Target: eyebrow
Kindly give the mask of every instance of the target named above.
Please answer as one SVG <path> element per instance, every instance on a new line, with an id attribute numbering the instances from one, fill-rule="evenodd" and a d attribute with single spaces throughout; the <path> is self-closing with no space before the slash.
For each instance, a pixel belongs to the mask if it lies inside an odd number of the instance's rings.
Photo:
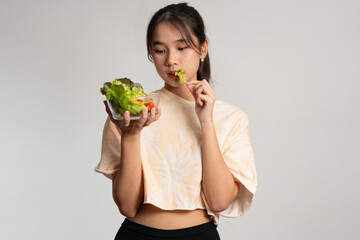
<path id="1" fill-rule="evenodd" d="M 165 45 L 165 43 L 158 41 L 154 41 L 152 44 L 153 46 L 160 45 Z M 185 41 L 184 39 L 179 39 L 175 41 L 173 42 L 175 43 L 182 42 L 186 42 Z"/>

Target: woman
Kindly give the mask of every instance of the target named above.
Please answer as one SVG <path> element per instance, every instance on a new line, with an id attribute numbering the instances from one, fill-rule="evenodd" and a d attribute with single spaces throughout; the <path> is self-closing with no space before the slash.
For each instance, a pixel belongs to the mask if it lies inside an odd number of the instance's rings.
<path id="1" fill-rule="evenodd" d="M 237 107 L 215 99 L 215 94 L 210 85 L 210 65 L 207 40 L 203 20 L 197 11 L 185 3 L 167 5 L 154 14 L 148 26 L 147 37 L 148 58 L 153 62 L 159 75 L 164 81 L 164 87 L 156 91 L 160 94 L 160 106 L 156 109 L 152 109 L 149 118 L 147 109 L 143 110 L 141 120 L 129 120 L 129 112 L 125 112 L 123 121 L 118 121 L 113 119 L 106 103 L 106 109 L 109 115 L 104 126 L 101 160 L 95 170 L 113 180 L 113 197 L 122 215 L 126 217 L 117 234 L 115 239 L 196 239 L 220 239 L 217 229 L 219 215 L 227 217 L 237 217 L 242 215 L 250 206 L 256 190 L 257 180 L 250 138 L 249 122 L 246 113 Z M 187 78 L 187 84 L 182 83 L 174 73 L 183 68 Z"/>

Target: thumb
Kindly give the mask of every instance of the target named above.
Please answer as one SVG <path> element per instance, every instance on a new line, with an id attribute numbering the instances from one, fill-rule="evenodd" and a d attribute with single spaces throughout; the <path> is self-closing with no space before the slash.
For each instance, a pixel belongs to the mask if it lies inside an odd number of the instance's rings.
<path id="1" fill-rule="evenodd" d="M 195 82 L 190 82 L 186 83 L 186 84 L 189 90 L 194 97 L 195 98 L 196 97 L 195 94 Z"/>

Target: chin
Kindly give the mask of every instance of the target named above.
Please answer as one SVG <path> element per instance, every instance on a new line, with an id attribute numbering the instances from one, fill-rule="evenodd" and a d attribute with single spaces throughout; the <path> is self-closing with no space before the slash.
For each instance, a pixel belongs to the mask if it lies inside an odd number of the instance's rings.
<path id="1" fill-rule="evenodd" d="M 184 86 L 184 84 L 179 80 L 169 79 L 166 75 L 166 78 L 162 78 L 165 83 L 170 86 L 174 88 L 176 88 Z"/>
<path id="2" fill-rule="evenodd" d="M 180 82 L 181 83 L 167 81 L 165 83 L 169 86 L 175 88 L 179 88 L 185 86 Z"/>

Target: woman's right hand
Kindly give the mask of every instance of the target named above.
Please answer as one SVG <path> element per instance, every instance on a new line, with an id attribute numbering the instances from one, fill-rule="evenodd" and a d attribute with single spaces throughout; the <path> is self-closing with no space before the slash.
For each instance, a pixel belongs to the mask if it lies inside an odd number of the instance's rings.
<path id="1" fill-rule="evenodd" d="M 141 114 L 141 118 L 137 120 L 130 120 L 130 115 L 129 111 L 125 111 L 124 115 L 122 120 L 117 120 L 113 119 L 111 112 L 107 103 L 107 101 L 104 101 L 105 107 L 106 107 L 106 111 L 108 114 L 111 120 L 117 127 L 121 129 L 122 134 L 126 134 L 133 135 L 140 134 L 141 130 L 146 126 L 148 126 L 152 123 L 158 120 L 161 114 L 161 110 L 160 107 L 154 108 L 151 109 L 151 112 L 149 118 L 148 115 L 148 109 L 146 108 L 143 109 Z"/>

